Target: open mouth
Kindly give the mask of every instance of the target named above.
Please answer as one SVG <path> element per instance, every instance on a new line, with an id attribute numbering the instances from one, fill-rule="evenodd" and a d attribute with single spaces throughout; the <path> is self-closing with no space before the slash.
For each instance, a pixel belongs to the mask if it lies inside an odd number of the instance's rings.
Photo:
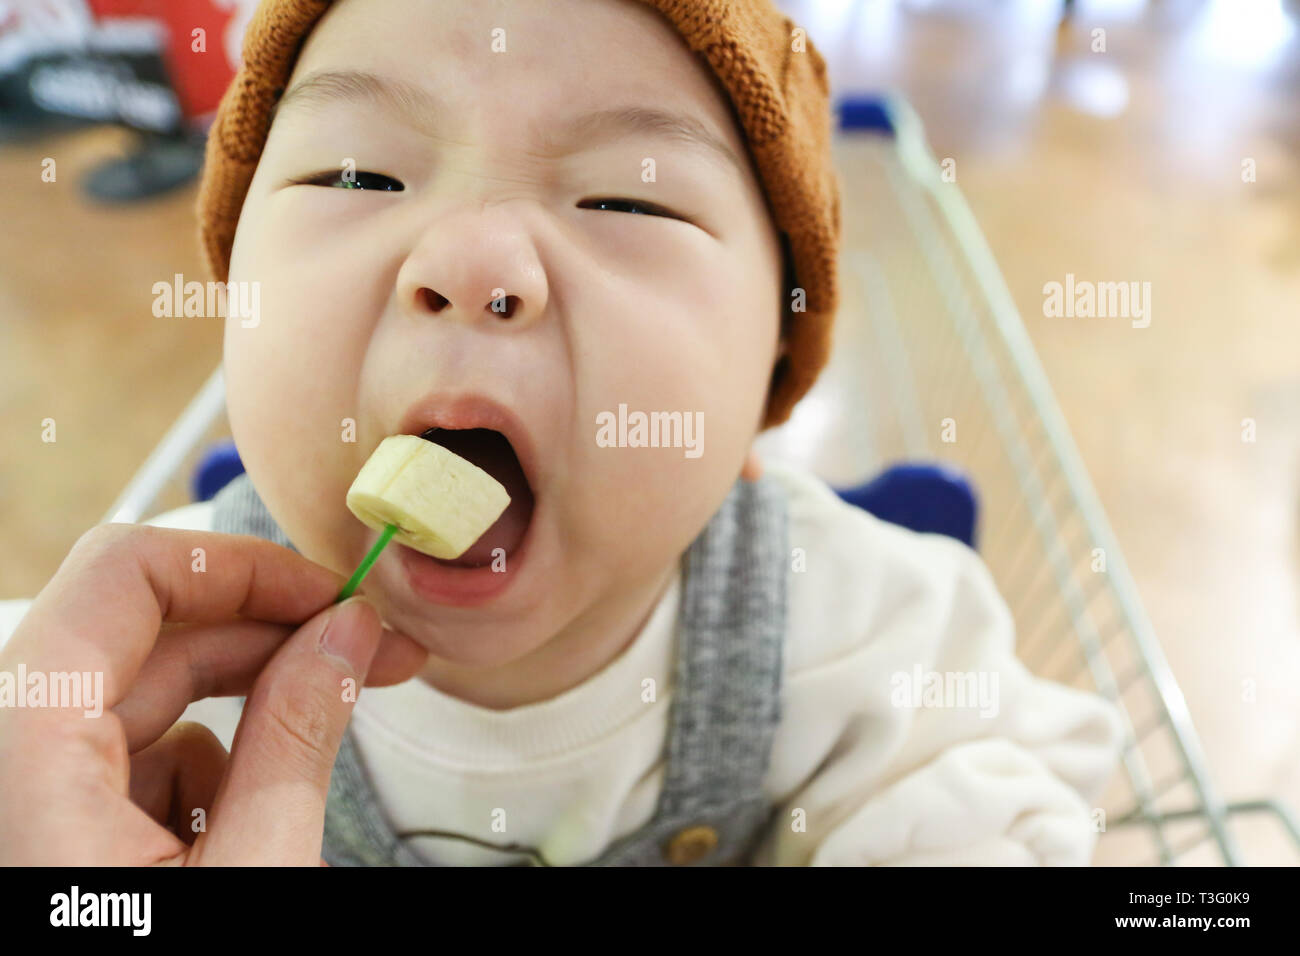
<path id="1" fill-rule="evenodd" d="M 422 438 L 444 447 L 480 468 L 502 484 L 512 501 L 493 525 L 460 557 L 453 559 L 431 559 L 444 566 L 472 568 L 491 564 L 496 557 L 512 554 L 526 534 L 534 509 L 534 497 L 521 463 L 509 440 L 499 431 L 486 428 L 456 429 L 433 427 L 420 434 Z"/>

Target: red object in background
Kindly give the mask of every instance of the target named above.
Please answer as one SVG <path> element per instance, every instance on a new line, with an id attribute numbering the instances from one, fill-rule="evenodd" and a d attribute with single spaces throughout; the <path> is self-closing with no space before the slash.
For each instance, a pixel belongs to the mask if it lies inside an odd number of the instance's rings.
<path id="1" fill-rule="evenodd" d="M 166 29 L 167 39 L 163 55 L 167 70 L 184 118 L 191 125 L 207 127 L 238 65 L 228 59 L 225 37 L 228 28 L 238 12 L 243 0 L 101 0 L 86 0 L 97 22 L 119 18 L 147 18 L 160 22 Z M 200 28 L 205 31 L 205 52 L 193 52 L 193 31 Z"/>

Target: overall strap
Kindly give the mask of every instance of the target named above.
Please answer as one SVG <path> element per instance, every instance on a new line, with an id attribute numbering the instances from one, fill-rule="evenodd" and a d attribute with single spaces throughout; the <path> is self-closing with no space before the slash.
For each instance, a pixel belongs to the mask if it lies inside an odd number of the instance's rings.
<path id="1" fill-rule="evenodd" d="M 762 793 L 774 733 L 779 722 L 783 648 L 786 630 L 787 519 L 784 492 L 770 475 L 752 483 L 739 480 L 718 512 L 688 550 L 667 752 L 665 780 L 654 816 L 643 828 L 616 842 L 589 865 L 711 865 L 744 862 L 772 811 Z"/>
<path id="2" fill-rule="evenodd" d="M 245 471 L 225 485 L 213 499 L 212 530 L 223 533 L 255 535 L 297 551 L 272 517 L 254 487 L 248 475 Z"/>

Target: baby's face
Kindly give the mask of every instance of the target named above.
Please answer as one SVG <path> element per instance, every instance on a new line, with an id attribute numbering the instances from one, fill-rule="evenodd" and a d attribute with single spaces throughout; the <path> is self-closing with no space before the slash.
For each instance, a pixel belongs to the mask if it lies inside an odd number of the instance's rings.
<path id="1" fill-rule="evenodd" d="M 260 282 L 260 322 L 227 321 L 224 357 L 230 419 L 246 468 L 276 520 L 306 557 L 349 575 L 378 536 L 346 510 L 345 493 L 382 438 L 434 426 L 498 429 L 512 439 L 513 455 L 468 432 L 448 446 L 503 479 L 514 503 L 485 536 L 456 567 L 389 545 L 363 585 L 391 624 L 445 659 L 487 667 L 517 659 L 570 627 L 597 626 L 666 573 L 726 497 L 762 420 L 783 301 L 780 247 L 740 134 L 710 73 L 657 12 L 632 0 L 524 0 L 411 3 L 407 0 L 339 0 L 307 38 L 288 87 L 323 71 L 371 74 L 385 84 L 424 91 L 420 98 L 377 93 L 371 81 L 341 76 L 289 97 L 278 112 L 243 208 L 232 253 L 231 282 Z M 677 435 L 677 447 L 606 447 L 619 439 L 620 406 L 633 426 L 636 413 L 674 413 L 703 431 Z M 653 110 L 680 117 L 715 141 L 714 148 L 678 133 Z"/>

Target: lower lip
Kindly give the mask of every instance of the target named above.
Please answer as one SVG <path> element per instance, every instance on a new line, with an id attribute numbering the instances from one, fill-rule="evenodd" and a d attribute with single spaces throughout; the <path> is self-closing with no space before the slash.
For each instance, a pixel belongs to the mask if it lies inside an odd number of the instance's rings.
<path id="1" fill-rule="evenodd" d="M 515 551 L 506 556 L 506 571 L 494 571 L 491 564 L 478 567 L 458 567 L 441 564 L 430 556 L 395 542 L 409 586 L 418 596 L 427 601 L 448 606 L 471 607 L 483 604 L 502 594 L 518 576 L 538 519 L 536 503 L 524 536 Z"/>

